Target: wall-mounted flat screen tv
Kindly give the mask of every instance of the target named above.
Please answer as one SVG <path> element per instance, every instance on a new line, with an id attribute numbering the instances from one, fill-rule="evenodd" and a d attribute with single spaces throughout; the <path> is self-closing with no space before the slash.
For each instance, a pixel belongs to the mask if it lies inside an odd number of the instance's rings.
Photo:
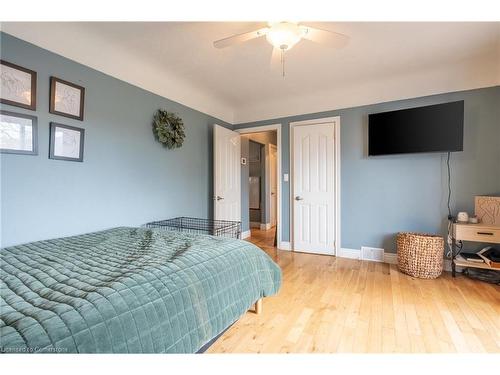
<path id="1" fill-rule="evenodd" d="M 448 103 L 421 107 L 387 112 L 373 114 L 369 115 L 369 148 L 368 152 L 369 156 L 412 153 L 463 151 L 464 102 L 458 101 Z"/>

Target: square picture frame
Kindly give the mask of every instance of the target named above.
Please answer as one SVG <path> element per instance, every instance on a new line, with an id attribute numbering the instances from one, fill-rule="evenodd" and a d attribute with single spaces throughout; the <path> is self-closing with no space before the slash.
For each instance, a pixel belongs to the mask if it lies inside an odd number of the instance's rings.
<path id="1" fill-rule="evenodd" d="M 30 110 L 36 110 L 37 73 L 34 71 L 0 59 L 0 103 L 18 107 Z"/>
<path id="2" fill-rule="evenodd" d="M 0 153 L 9 154 L 38 155 L 38 127 L 37 118 L 38 117 L 9 111 L 0 110 Z M 30 127 L 30 131 L 25 131 Z"/>
<path id="3" fill-rule="evenodd" d="M 53 122 L 50 122 L 50 129 L 49 154 L 49 159 L 70 161 L 83 162 L 85 129 L 76 127 Z"/>
<path id="4" fill-rule="evenodd" d="M 56 77 L 50 77 L 50 95 L 49 112 L 53 114 L 59 115 L 78 120 L 83 121 L 84 117 L 85 87 L 83 87 Z"/>

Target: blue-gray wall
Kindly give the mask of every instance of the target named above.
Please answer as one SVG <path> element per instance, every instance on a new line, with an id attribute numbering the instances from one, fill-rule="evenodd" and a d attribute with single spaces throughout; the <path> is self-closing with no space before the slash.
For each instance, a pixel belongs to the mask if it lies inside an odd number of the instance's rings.
<path id="1" fill-rule="evenodd" d="M 39 116 L 39 156 L 0 154 L 1 246 L 86 232 L 121 225 L 139 225 L 151 220 L 180 215 L 211 217 L 212 197 L 212 145 L 211 124 L 230 125 L 204 114 L 121 81 L 2 33 L 0 37 L 1 58 L 38 72 L 37 112 L 1 105 L 2 109 Z M 452 154 L 453 211 L 473 211 L 473 195 L 500 193 L 500 87 L 494 87 L 366 106 L 236 125 L 235 129 L 282 122 L 282 147 L 283 173 L 289 173 L 289 122 L 328 116 L 341 116 L 342 247 L 378 246 L 394 250 L 394 233 L 402 230 L 444 232 L 446 212 L 446 172 L 444 154 L 426 154 L 370 158 L 366 157 L 367 117 L 370 113 L 465 99 L 465 129 L 464 152 Z M 85 122 L 48 114 L 49 79 L 51 74 L 86 87 Z M 53 121 L 85 128 L 86 135 L 84 163 L 48 160 L 49 124 Z M 186 142 L 180 150 L 167 150 L 154 140 L 151 129 L 151 117 L 159 107 L 178 113 L 186 124 Z M 282 182 L 282 215 L 283 241 L 289 240 L 289 183 Z"/>
<path id="2" fill-rule="evenodd" d="M 447 212 L 446 205 L 447 191 L 446 154 L 421 154 L 378 157 L 367 157 L 367 130 L 368 114 L 372 113 L 460 100 L 465 100 L 464 152 L 452 153 L 452 208 L 454 212 L 463 211 L 473 212 L 475 195 L 500 194 L 500 86 L 489 88 L 444 94 L 365 106 L 235 125 L 234 129 L 278 123 L 282 123 L 282 174 L 290 173 L 289 150 L 289 122 L 340 115 L 341 131 L 341 247 L 358 249 L 362 246 L 382 247 L 389 251 L 394 251 L 394 234 L 400 231 L 418 231 L 438 233 L 445 233 Z M 282 241 L 289 241 L 290 211 L 289 203 L 290 183 L 282 181 Z"/>
<path id="3" fill-rule="evenodd" d="M 139 225 L 152 220 L 182 215 L 211 217 L 212 195 L 212 123 L 229 126 L 219 120 L 144 90 L 2 33 L 0 37 L 2 59 L 36 71 L 38 75 L 37 108 L 36 112 L 1 104 L 1 109 L 38 116 L 39 154 L 35 156 L 1 154 L 1 247 L 41 239 L 58 237 L 124 225 Z M 86 87 L 84 122 L 48 113 L 49 103 L 49 79 L 52 75 Z M 50 121 L 85 128 L 84 162 L 80 163 L 48 159 Z M 154 139 L 151 125 L 152 115 L 159 107 L 180 114 L 186 126 L 186 140 L 181 149 L 168 150 Z"/>

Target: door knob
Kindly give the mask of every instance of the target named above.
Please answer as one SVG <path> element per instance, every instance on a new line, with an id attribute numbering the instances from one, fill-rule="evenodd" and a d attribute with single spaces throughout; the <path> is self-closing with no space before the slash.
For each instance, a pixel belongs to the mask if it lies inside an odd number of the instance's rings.
<path id="1" fill-rule="evenodd" d="M 300 201 L 304 199 L 303 198 L 299 196 L 296 196 L 295 199 L 296 201 Z"/>
<path id="2" fill-rule="evenodd" d="M 216 199 L 218 201 L 225 199 L 224 198 L 220 196 L 217 196 Z"/>

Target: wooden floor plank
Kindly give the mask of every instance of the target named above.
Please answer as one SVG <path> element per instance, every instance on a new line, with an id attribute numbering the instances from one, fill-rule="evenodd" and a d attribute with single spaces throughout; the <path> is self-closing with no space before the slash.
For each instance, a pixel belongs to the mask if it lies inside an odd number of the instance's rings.
<path id="1" fill-rule="evenodd" d="M 264 299 L 264 309 L 261 315 L 249 313 L 244 316 L 207 350 L 208 353 L 304 353 L 313 352 L 324 353 L 347 352 L 374 353 L 396 353 L 481 352 L 500 353 L 500 287 L 470 279 L 460 275 L 453 279 L 448 272 L 434 280 L 424 280 L 412 278 L 399 272 L 395 265 L 278 250 L 273 247 L 274 230 L 268 231 L 252 230 L 250 241 L 256 244 L 280 265 L 283 275 L 283 285 L 278 295 Z"/>

